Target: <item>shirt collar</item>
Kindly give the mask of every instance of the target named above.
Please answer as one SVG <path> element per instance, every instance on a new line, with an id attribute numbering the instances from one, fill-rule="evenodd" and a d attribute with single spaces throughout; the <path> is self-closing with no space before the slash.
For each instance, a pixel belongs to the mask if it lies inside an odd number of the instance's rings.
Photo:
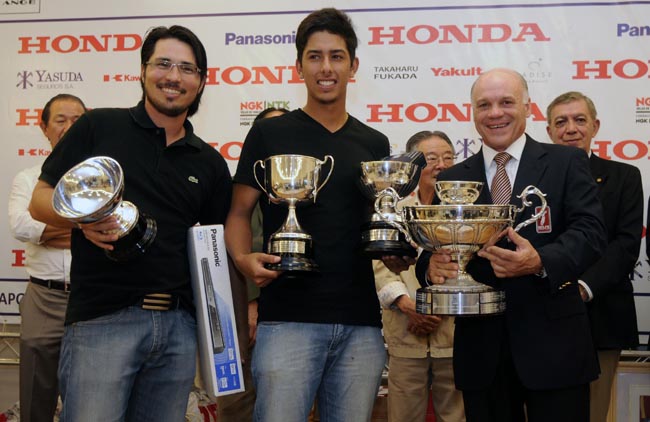
<path id="1" fill-rule="evenodd" d="M 158 128 L 147 113 L 144 104 L 144 100 L 141 100 L 138 104 L 129 110 L 134 121 L 143 128 L 148 129 L 158 129 Z M 201 149 L 202 145 L 200 139 L 194 135 L 193 127 L 189 120 L 186 119 L 183 124 L 185 129 L 185 137 L 173 143 L 172 145 L 182 145 L 186 144 L 198 149 Z"/>
<path id="2" fill-rule="evenodd" d="M 511 157 L 520 162 L 523 151 L 525 145 L 526 137 L 525 133 L 524 133 L 504 151 L 511 155 Z M 483 142 L 483 154 L 485 169 L 489 168 L 498 152 Z"/>

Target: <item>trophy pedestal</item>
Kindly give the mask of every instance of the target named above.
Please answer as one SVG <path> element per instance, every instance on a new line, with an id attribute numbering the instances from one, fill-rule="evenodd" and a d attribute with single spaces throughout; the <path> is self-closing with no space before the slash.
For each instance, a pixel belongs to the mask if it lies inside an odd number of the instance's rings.
<path id="1" fill-rule="evenodd" d="M 416 311 L 422 314 L 433 315 L 470 316 L 499 314 L 505 312 L 505 292 L 501 291 L 495 290 L 488 286 L 477 283 L 476 284 L 451 286 L 445 284 L 430 286 L 418 289 L 416 295 Z"/>
<path id="2" fill-rule="evenodd" d="M 120 262 L 129 260 L 137 257 L 143 255 L 154 240 L 157 232 L 157 225 L 154 219 L 141 213 L 136 224 L 126 234 L 122 234 L 120 238 L 113 243 L 114 249 L 111 251 L 105 250 L 106 256 L 111 260 Z"/>
<path id="3" fill-rule="evenodd" d="M 387 255 L 417 257 L 417 250 L 410 245 L 406 240 L 404 235 L 397 229 L 383 222 L 377 221 L 373 221 L 364 225 L 362 229 L 362 239 L 361 244 L 364 255 L 373 259 L 381 259 L 381 257 Z"/>
<path id="4" fill-rule="evenodd" d="M 268 243 L 268 249 L 270 254 L 281 256 L 281 261 L 277 263 L 268 263 L 264 265 L 266 269 L 277 271 L 307 272 L 311 273 L 320 271 L 317 264 L 311 257 L 313 255 L 312 250 L 312 240 L 310 235 L 303 233 L 280 232 L 272 235 Z"/>

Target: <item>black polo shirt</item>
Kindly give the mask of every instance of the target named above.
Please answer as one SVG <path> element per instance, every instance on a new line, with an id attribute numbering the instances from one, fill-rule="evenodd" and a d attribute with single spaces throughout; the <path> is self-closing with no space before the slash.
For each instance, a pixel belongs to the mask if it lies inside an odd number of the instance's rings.
<path id="1" fill-rule="evenodd" d="M 88 241 L 80 230 L 73 230 L 72 237 L 71 292 L 66 317 L 66 324 L 98 317 L 135 303 L 148 293 L 167 292 L 179 294 L 185 305 L 192 306 L 192 296 L 187 248 L 187 229 L 196 224 L 224 224 L 231 198 L 231 178 L 226 162 L 218 152 L 195 135 L 189 121 L 185 121 L 186 136 L 167 147 L 164 129 L 156 127 L 145 111 L 144 102 L 130 109 L 96 109 L 82 115 L 66 134 L 43 165 L 40 179 L 54 186 L 65 172 L 83 160 L 95 156 L 109 156 L 118 161 L 123 169 L 125 184 L 123 199 L 132 202 L 140 211 L 154 218 L 157 224 L 157 237 L 144 255 L 126 262 L 115 262 L 108 259 L 103 250 Z"/>

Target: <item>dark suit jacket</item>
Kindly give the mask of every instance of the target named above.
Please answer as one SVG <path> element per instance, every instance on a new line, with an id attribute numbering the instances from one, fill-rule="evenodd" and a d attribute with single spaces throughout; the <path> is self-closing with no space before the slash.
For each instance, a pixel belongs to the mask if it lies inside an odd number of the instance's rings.
<path id="1" fill-rule="evenodd" d="M 636 313 L 630 274 L 634 269 L 639 255 L 643 223 L 643 196 L 641 176 L 639 169 L 627 164 L 606 160 L 592 154 L 590 160 L 591 173 L 599 188 L 599 196 L 603 207 L 608 236 L 608 245 L 605 254 L 580 277 L 591 288 L 595 298 L 587 304 L 594 338 L 597 349 L 624 349 L 638 346 L 638 331 Z"/>
<path id="2" fill-rule="evenodd" d="M 494 380 L 503 347 L 509 347 L 518 376 L 527 388 L 537 390 L 562 388 L 590 382 L 598 376 L 599 368 L 590 330 L 586 307 L 581 299 L 576 280 L 602 255 L 606 245 L 606 234 L 597 188 L 589 171 L 588 156 L 580 149 L 539 143 L 527 136 L 513 189 L 511 204 L 522 204 L 516 197 L 527 185 L 534 185 L 545 193 L 550 210 L 550 233 L 538 233 L 535 223 L 520 230 L 519 234 L 528 239 L 538 252 L 548 276 L 543 278 L 535 275 L 500 279 L 496 277 L 488 261 L 475 255 L 468 265 L 466 270 L 478 281 L 506 291 L 506 311 L 503 315 L 456 318 L 454 353 L 454 373 L 457 387 L 462 390 L 475 390 L 487 388 Z M 484 187 L 476 203 L 491 203 L 481 149 L 479 153 L 441 173 L 437 180 L 468 180 L 483 181 Z M 416 269 L 421 280 L 430 256 L 427 252 L 421 256 Z M 528 218 L 533 212 L 529 207 L 518 215 L 514 225 Z M 499 246 L 513 248 L 503 240 Z M 566 281 L 574 281 L 570 285 L 563 287 Z"/>

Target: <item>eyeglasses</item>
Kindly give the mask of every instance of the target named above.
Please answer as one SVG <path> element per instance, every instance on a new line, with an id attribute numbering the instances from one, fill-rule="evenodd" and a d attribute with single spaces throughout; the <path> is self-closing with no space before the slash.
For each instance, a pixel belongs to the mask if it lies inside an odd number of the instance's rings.
<path id="1" fill-rule="evenodd" d="M 441 159 L 444 164 L 449 165 L 453 164 L 454 160 L 454 156 L 445 154 L 446 155 L 440 156 L 430 154 L 425 156 L 426 161 L 427 165 L 432 164 L 437 164 Z"/>
<path id="2" fill-rule="evenodd" d="M 198 68 L 195 64 L 187 63 L 174 63 L 168 60 L 162 59 L 158 59 L 151 62 L 146 62 L 145 65 L 149 65 L 153 66 L 160 71 L 169 72 L 176 66 L 182 74 L 191 76 L 196 75 L 201 73 L 201 69 Z"/>

